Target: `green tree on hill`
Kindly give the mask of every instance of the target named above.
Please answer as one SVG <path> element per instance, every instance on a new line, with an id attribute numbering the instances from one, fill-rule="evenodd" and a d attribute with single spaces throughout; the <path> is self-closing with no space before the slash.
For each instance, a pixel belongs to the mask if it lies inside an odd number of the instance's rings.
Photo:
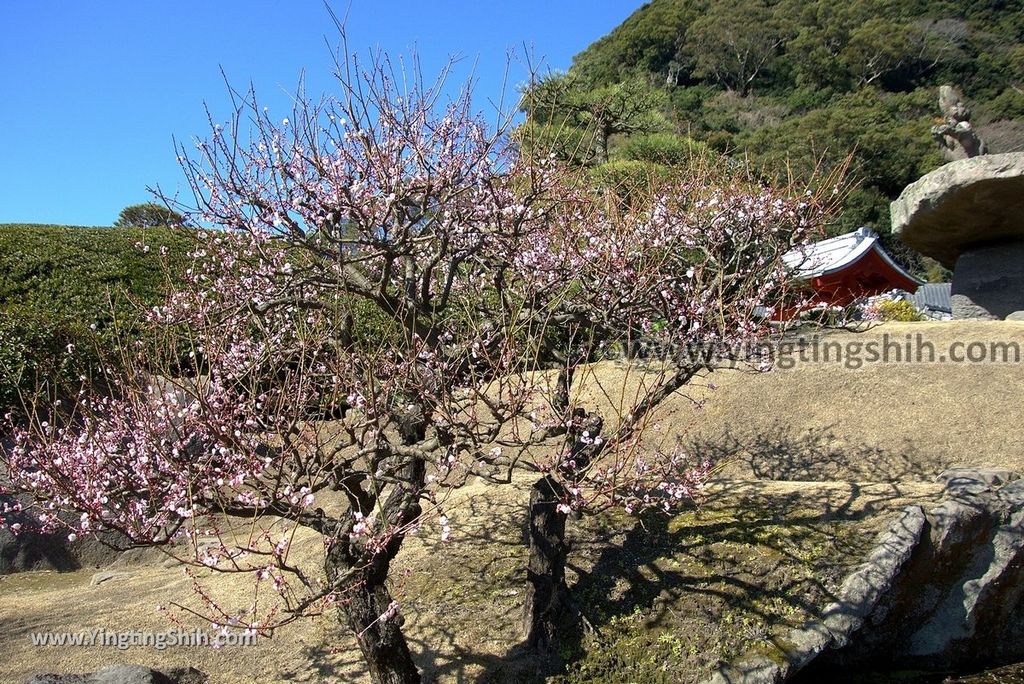
<path id="1" fill-rule="evenodd" d="M 184 218 L 178 213 L 160 204 L 149 202 L 125 207 L 119 214 L 113 226 L 122 228 L 135 227 L 150 227 L 180 225 Z"/>
<path id="2" fill-rule="evenodd" d="M 183 231 L 160 228 L 86 228 L 67 226 L 0 224 L 0 417 L 10 411 L 20 415 L 23 401 L 31 401 L 40 391 L 52 399 L 75 394 L 82 376 L 91 376 L 99 372 L 101 356 L 114 363 L 116 343 L 137 334 L 133 324 L 139 313 L 162 299 L 169 285 L 177 283 L 189 260 L 187 255 L 193 246 L 191 235 Z"/>
<path id="3" fill-rule="evenodd" d="M 522 107 L 529 117 L 527 126 L 520 131 L 520 138 L 524 145 L 582 163 L 604 163 L 609 160 L 611 139 L 613 135 L 644 133 L 670 130 L 671 126 L 662 111 L 669 105 L 666 93 L 652 86 L 641 78 L 632 78 L 616 84 L 596 87 L 574 73 L 551 75 L 538 81 L 525 93 Z"/>
<path id="4" fill-rule="evenodd" d="M 674 86 L 676 77 L 684 76 L 676 60 L 677 40 L 698 15 L 704 3 L 699 0 L 674 0 L 670 2 L 652 2 L 642 6 L 609 34 L 601 38 L 573 60 L 573 70 L 596 86 L 615 83 L 638 71 L 661 75 Z"/>
<path id="5" fill-rule="evenodd" d="M 758 78 L 771 68 L 791 32 L 787 23 L 780 19 L 775 11 L 762 0 L 740 0 L 736 3 L 714 3 L 707 12 L 688 27 L 680 53 L 681 58 L 692 60 L 694 65 L 693 76 L 714 82 L 729 90 L 736 90 L 745 95 L 750 91 Z"/>

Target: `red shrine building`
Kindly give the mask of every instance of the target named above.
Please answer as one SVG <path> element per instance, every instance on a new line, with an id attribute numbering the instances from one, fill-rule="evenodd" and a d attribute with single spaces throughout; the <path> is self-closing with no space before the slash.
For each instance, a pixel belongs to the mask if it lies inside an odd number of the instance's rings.
<path id="1" fill-rule="evenodd" d="M 898 289 L 913 294 L 922 283 L 893 261 L 882 247 L 876 233 L 867 228 L 861 228 L 856 231 L 814 243 L 787 253 L 783 259 L 799 278 L 805 281 L 813 292 L 808 303 L 812 307 L 823 305 L 843 307 L 859 299 Z"/>

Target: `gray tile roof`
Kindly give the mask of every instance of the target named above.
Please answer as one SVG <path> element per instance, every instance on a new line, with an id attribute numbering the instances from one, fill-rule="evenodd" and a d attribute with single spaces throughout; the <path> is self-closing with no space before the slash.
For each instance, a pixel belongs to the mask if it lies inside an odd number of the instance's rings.
<path id="1" fill-rule="evenodd" d="M 952 309 L 951 302 L 951 283 L 927 283 L 920 286 L 915 293 L 908 297 L 918 310 L 946 313 L 951 313 Z"/>

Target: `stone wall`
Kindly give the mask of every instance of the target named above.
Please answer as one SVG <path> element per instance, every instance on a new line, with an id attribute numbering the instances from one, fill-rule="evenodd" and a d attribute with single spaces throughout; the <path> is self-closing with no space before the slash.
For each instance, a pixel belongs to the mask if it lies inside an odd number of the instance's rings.
<path id="1" fill-rule="evenodd" d="M 910 505 L 881 535 L 867 561 L 845 580 L 835 602 L 824 608 L 821 619 L 789 633 L 780 644 L 780 657 L 754 656 L 723 668 L 710 680 L 716 684 L 795 681 L 828 681 L 830 673 L 860 669 L 880 670 L 893 669 L 964 670 L 1024 661 L 1024 481 L 1009 471 L 958 469 L 942 473 L 947 495 L 940 505 L 928 511 Z"/>

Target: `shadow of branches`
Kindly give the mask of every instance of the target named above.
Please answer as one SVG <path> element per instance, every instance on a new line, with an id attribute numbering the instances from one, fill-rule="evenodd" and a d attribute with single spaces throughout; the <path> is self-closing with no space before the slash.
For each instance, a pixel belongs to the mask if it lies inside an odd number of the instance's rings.
<path id="1" fill-rule="evenodd" d="M 701 673 L 773 636 L 772 626 L 798 624 L 828 603 L 849 566 L 860 560 L 873 535 L 864 525 L 917 494 L 898 480 L 928 480 L 930 472 L 916 452 L 890 454 L 868 447 L 840 452 L 827 428 L 803 435 L 780 425 L 774 431 L 751 438 L 733 432 L 722 440 L 690 443 L 693 453 L 715 460 L 739 461 L 761 480 L 715 481 L 706 505 L 674 517 L 650 512 L 639 519 L 612 512 L 570 521 L 569 580 L 577 614 L 567 614 L 556 659 L 544 662 L 521 646 L 522 602 L 526 561 L 525 497 L 475 496 L 448 511 L 458 544 L 442 545 L 438 532 L 428 525 L 408 541 L 411 552 L 397 562 L 393 590 L 403 606 L 404 628 L 425 681 L 496 683 L 559 681 L 615 682 L 630 679 L 673 682 Z M 305 654 L 316 676 L 363 671 L 355 644 L 334 643 L 344 654 L 322 648 Z M 863 482 L 799 482 L 829 478 L 821 464 L 842 457 Z M 644 670 L 638 678 L 637 662 L 646 658 L 664 661 L 663 670 Z"/>
<path id="2" fill-rule="evenodd" d="M 896 509 L 924 493 L 898 483 L 863 484 L 836 482 L 821 486 L 782 482 L 720 481 L 713 486 L 710 500 L 704 507 L 672 517 L 654 512 L 635 520 L 615 513 L 587 518 L 574 525 L 569 567 L 571 592 L 580 615 L 566 615 L 557 662 L 535 663 L 520 649 L 511 649 L 501 665 L 486 672 L 477 682 L 538 682 L 555 675 L 557 681 L 612 682 L 630 680 L 678 682 L 705 672 L 759 643 L 768 643 L 778 628 L 800 624 L 835 599 L 835 592 L 849 568 L 861 560 L 885 517 L 878 514 Z M 794 449 L 776 444 L 783 452 L 796 453 Z"/>
<path id="3" fill-rule="evenodd" d="M 775 423 L 769 429 L 751 433 L 728 428 L 718 436 L 693 438 L 686 443 L 687 449 L 696 456 L 724 466 L 728 472 L 765 480 L 888 482 L 931 481 L 949 465 L 932 455 L 921 451 L 907 437 L 899 450 L 884 449 L 864 444 L 850 444 L 837 437 L 832 426 L 799 431 L 781 423 Z"/>

